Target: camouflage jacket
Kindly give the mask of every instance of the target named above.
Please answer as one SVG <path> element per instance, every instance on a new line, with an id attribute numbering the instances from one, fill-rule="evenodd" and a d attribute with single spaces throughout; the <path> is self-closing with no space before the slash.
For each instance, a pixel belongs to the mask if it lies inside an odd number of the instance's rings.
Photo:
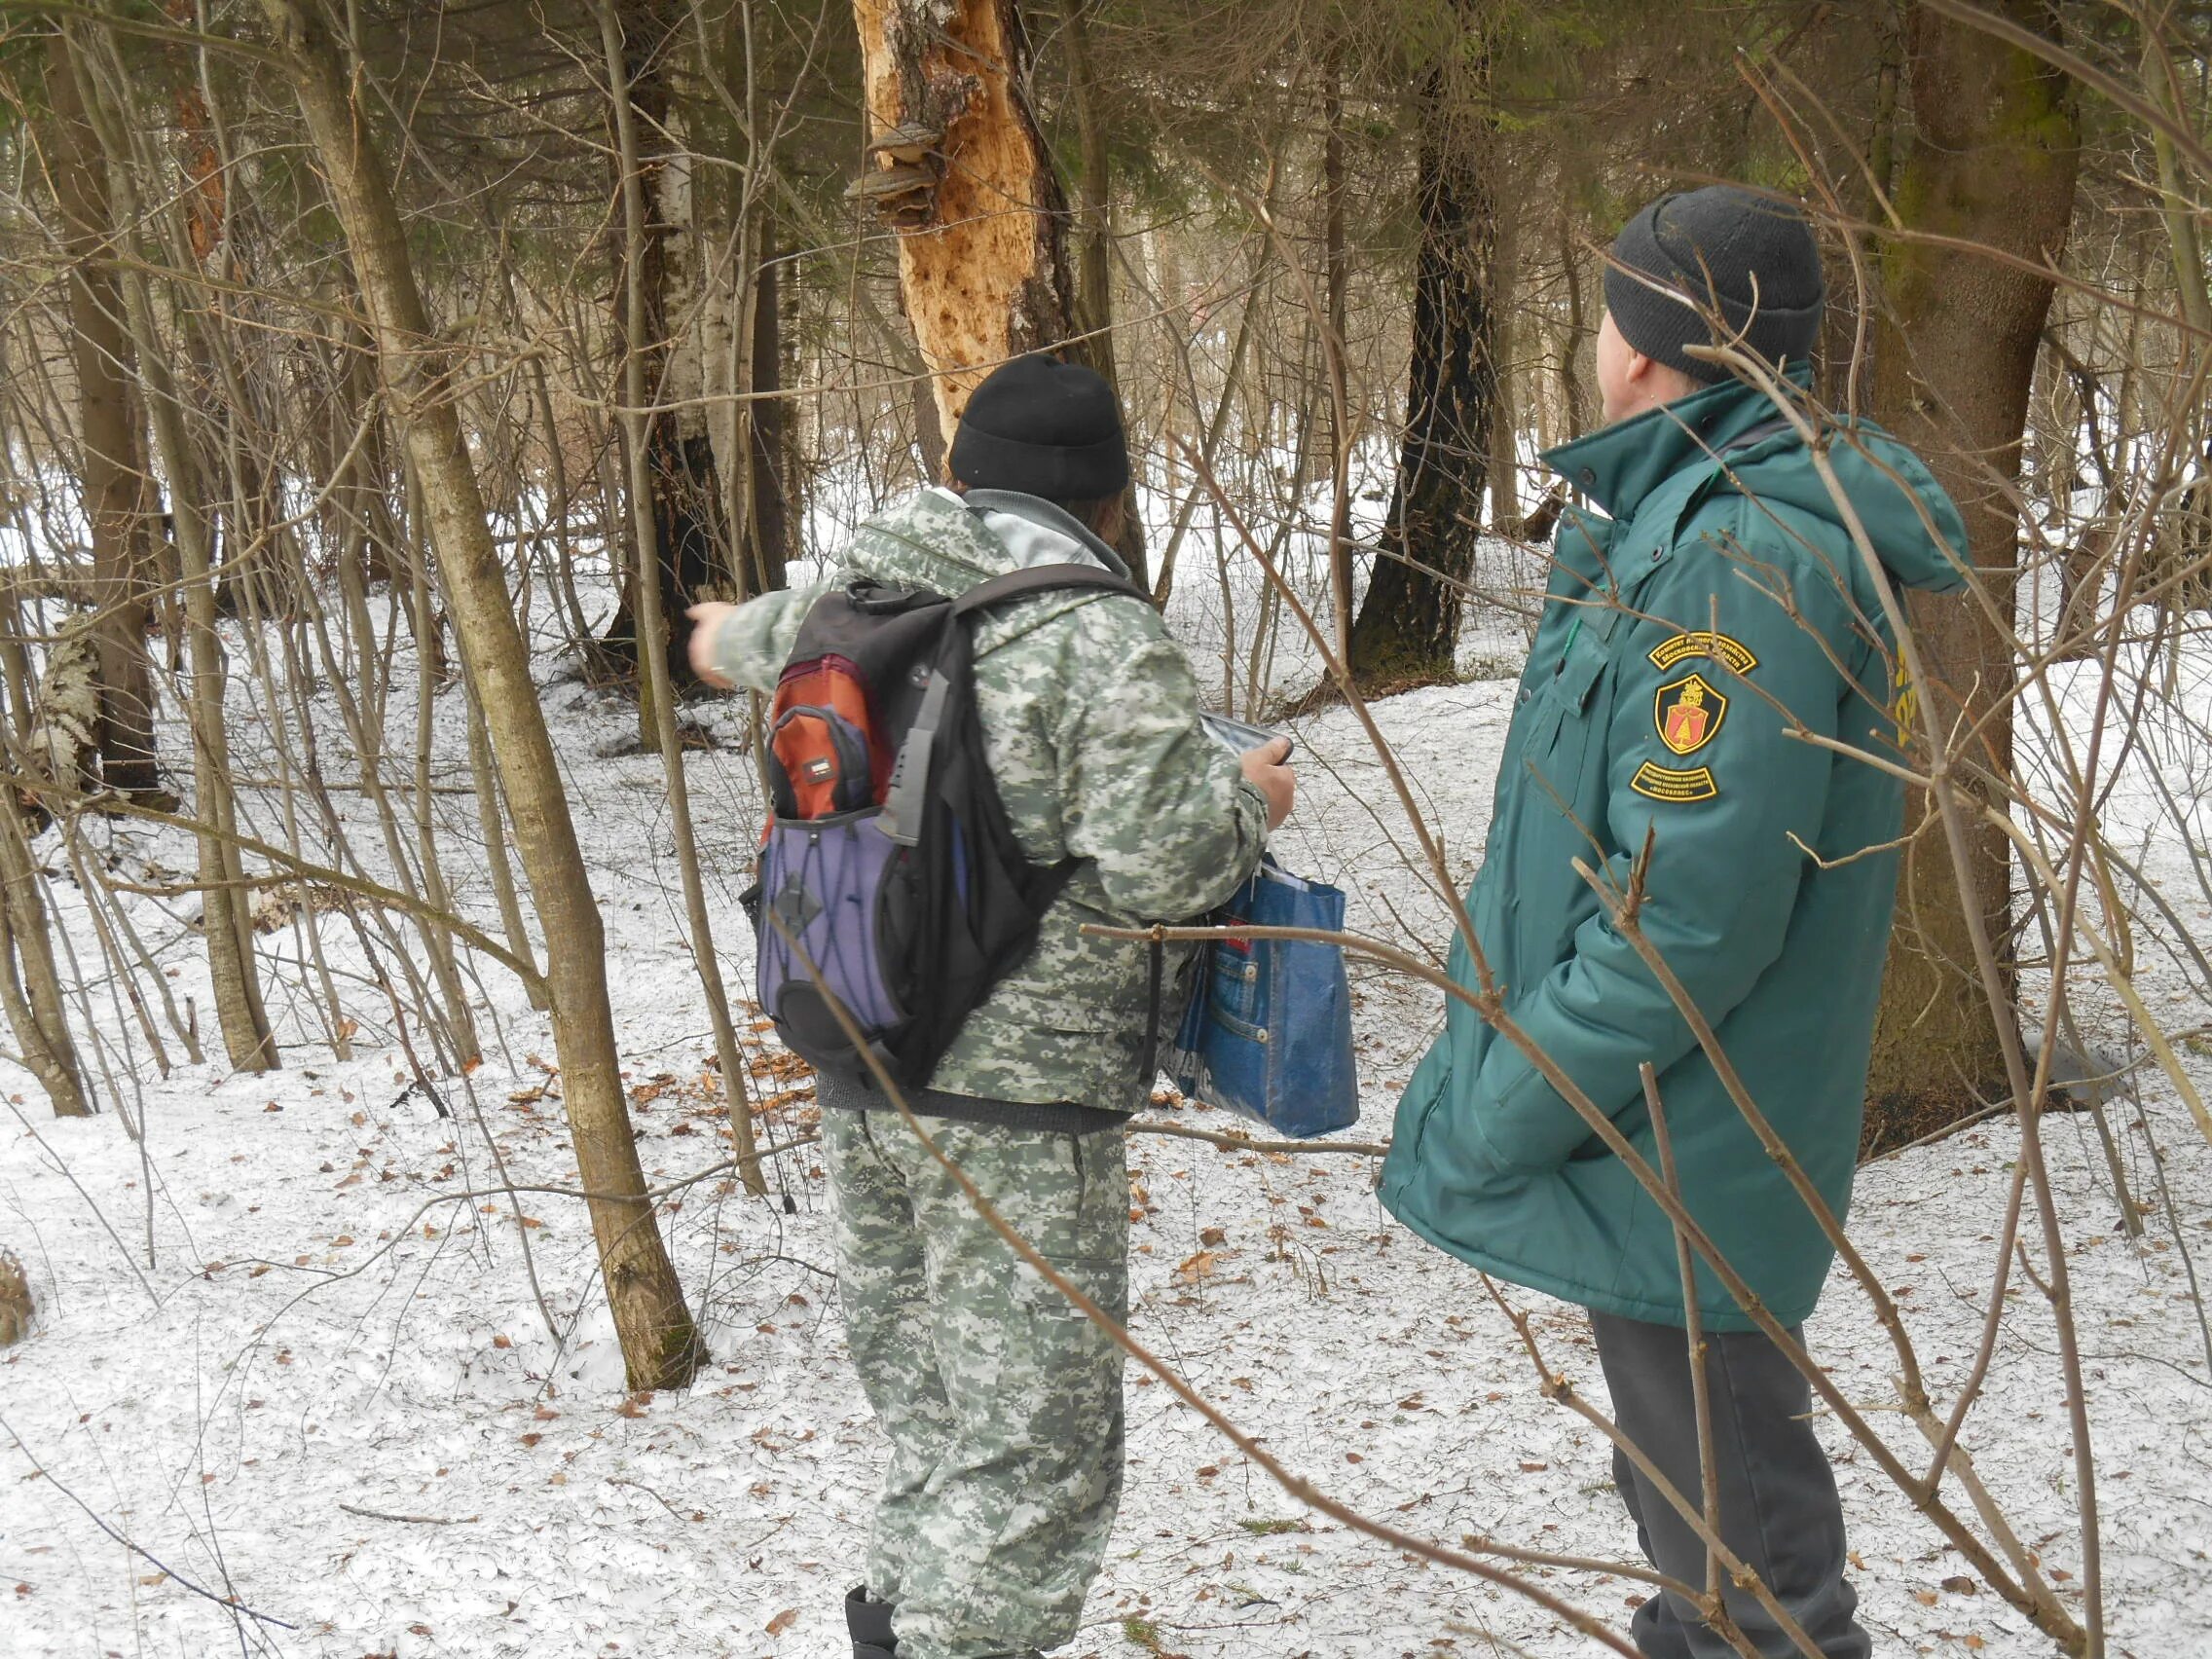
<path id="1" fill-rule="evenodd" d="M 1138 1077 L 1150 993 L 1146 947 L 1084 936 L 1085 924 L 1127 926 L 1192 918 L 1224 902 L 1257 866 L 1266 833 L 1266 800 L 1199 724 L 1198 685 L 1184 654 L 1154 608 L 1127 597 L 1072 591 L 1028 597 L 986 613 L 977 625 L 975 681 L 986 753 L 1019 844 L 1033 862 L 1084 861 L 1045 917 L 1036 948 L 969 1018 L 931 1081 L 939 1092 L 1026 1103 L 1072 1103 L 1130 1111 L 1142 1106 L 1154 1080 Z M 1000 492 L 973 492 L 969 504 L 944 489 L 924 489 L 863 527 L 829 584 L 774 592 L 740 607 L 715 639 L 716 668 L 734 683 L 771 693 L 813 600 L 858 576 L 954 595 L 990 576 L 1036 563 L 1100 563 L 1126 574 L 1111 551 L 1049 502 Z"/>

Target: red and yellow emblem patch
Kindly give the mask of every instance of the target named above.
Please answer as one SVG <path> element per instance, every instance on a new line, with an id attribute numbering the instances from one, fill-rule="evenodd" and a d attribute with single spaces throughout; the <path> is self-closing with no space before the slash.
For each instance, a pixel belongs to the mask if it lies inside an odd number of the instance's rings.
<path id="1" fill-rule="evenodd" d="M 1699 673 L 1694 673 L 1660 687 L 1654 697 L 1654 725 L 1663 744 L 1675 755 L 1687 756 L 1716 737 L 1725 718 L 1729 699 Z"/>

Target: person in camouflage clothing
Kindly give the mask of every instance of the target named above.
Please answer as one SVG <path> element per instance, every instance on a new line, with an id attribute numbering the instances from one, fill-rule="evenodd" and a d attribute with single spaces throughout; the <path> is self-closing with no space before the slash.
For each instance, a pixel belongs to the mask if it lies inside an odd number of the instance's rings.
<path id="1" fill-rule="evenodd" d="M 1060 590 L 994 608 L 976 622 L 975 684 L 986 754 L 1018 842 L 1032 862 L 1083 861 L 1044 919 L 1036 947 L 968 1018 L 926 1088 L 907 1102 L 994 1207 L 1070 1280 L 1119 1320 L 1126 1317 L 1127 1192 L 1123 1123 L 1146 1102 L 1153 1002 L 1147 951 L 1082 932 L 1195 917 L 1224 901 L 1248 877 L 1293 796 L 1286 743 L 1235 757 L 1202 731 L 1196 678 L 1154 608 L 1127 595 Z M 850 1349 L 891 1449 L 861 1587 L 846 1602 L 858 1659 L 1020 1659 L 1072 1639 L 1119 1506 L 1124 1446 L 1121 1354 L 1109 1338 L 1006 1246 L 890 1102 L 868 1088 L 824 1075 L 822 1131 Z M 859 577 L 953 595 L 1008 570 L 1087 562 L 1128 573 L 1110 546 L 1130 471 L 1114 392 L 1091 371 L 1030 355 L 994 371 L 973 394 L 950 450 L 956 487 L 923 489 L 863 527 L 829 584 L 693 608 L 692 663 L 710 682 L 772 691 L 813 600 Z"/>

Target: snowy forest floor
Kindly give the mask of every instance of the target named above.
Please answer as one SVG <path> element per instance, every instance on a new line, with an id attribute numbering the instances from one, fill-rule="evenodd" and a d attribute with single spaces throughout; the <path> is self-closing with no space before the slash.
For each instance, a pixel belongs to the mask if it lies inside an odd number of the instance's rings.
<path id="1" fill-rule="evenodd" d="M 0 1356 L 0 1655 L 839 1655 L 881 1445 L 845 1356 L 819 1166 L 809 1148 L 774 1160 L 766 1202 L 714 1179 L 674 1196 L 663 1225 L 716 1359 L 688 1393 L 627 1397 L 580 1202 L 504 1190 L 490 1146 L 517 1187 L 574 1182 L 547 1028 L 508 975 L 480 962 L 485 1064 L 417 1088 L 360 957 L 330 927 L 357 1053 L 330 1058 L 292 928 L 261 940 L 286 1066 L 264 1078 L 183 1064 L 156 1079 L 112 985 L 96 977 L 106 1057 L 147 1134 L 134 1145 L 122 1113 L 56 1123 L 25 1075 L 0 1067 L 0 1239 L 22 1254 L 44 1310 L 34 1336 Z M 1359 1509 L 1449 1544 L 1471 1532 L 1556 1552 L 1620 1559 L 1635 1548 L 1597 1436 L 1540 1396 L 1519 1343 L 1474 1273 L 1398 1229 L 1374 1200 L 1370 1159 L 1240 1155 L 1142 1133 L 1131 1138 L 1134 1333 L 1297 1469 Z M 1513 1596 L 1382 1547 L 1306 1511 L 1133 1367 L 1127 1496 L 1074 1655 L 1568 1655 L 1587 1644 Z M 2212 1651 L 2212 1382 L 2184 1254 L 2163 1217 L 2129 1241 L 2085 1117 L 2047 1125 L 2073 1268 L 2104 1507 L 2106 1593 L 2116 1651 L 2137 1659 Z M 658 757 L 624 753 L 635 710 L 548 659 L 545 698 L 608 924 L 613 994 L 647 1173 L 674 1182 L 726 1156 L 707 1018 L 687 951 Z M 1865 1170 L 1852 1230 L 1903 1308 L 1936 1388 L 1954 1387 L 1972 1359 L 2017 1131 L 2002 1119 Z M 1880 1653 L 2049 1652 L 1825 1420 L 1856 1549 L 1853 1575 Z M 1278 844 L 1286 864 L 1354 891 L 1351 926 L 1443 949 L 1444 909 L 1406 866 L 1406 834 L 1355 722 L 1341 710 L 1301 721 L 1303 805 Z M 2070 1436 L 2048 1309 L 2017 1273 L 1989 1391 L 1965 1434 L 1981 1475 L 2070 1595 L 2081 1582 Z M 1512 685 L 1490 681 L 1396 697 L 1378 709 L 1466 879 L 1479 853 Z M 734 900 L 757 817 L 732 705 L 703 707 L 723 746 L 688 756 L 726 973 L 744 985 L 751 942 Z M 2156 1199 L 2156 1144 L 2191 1256 L 2212 1254 L 2212 1152 L 2154 1067 L 2113 1120 L 2137 1195 Z M 1367 1138 L 1387 1134 L 1396 1092 L 1441 1017 L 1433 993 L 1355 968 Z M 1811 1344 L 1912 1462 L 1927 1453 L 1889 1402 L 1893 1357 L 1862 1298 L 1838 1280 L 1810 1328 Z M 201 941 L 176 900 L 126 900 L 178 997 L 209 1010 Z M 498 931 L 469 797 L 438 796 L 447 874 L 468 913 Z M 1576 1387 L 1604 1401 L 1595 1355 L 1576 1310 L 1509 1290 Z M 767 1141 L 803 1131 L 812 1108 L 770 1045 L 748 1030 Z M 126 880 L 192 867 L 185 838 L 125 826 L 104 831 Z M 1547 1585 L 1621 1625 L 1636 1587 L 1620 1577 L 1556 1572 Z M 2118 999 L 2084 976 L 2078 1006 L 2093 1040 L 2133 1054 Z M 2144 849 L 2182 916 L 2204 922 L 2177 836 Z M 458 691 L 438 702 L 432 775 L 466 783 Z M 2143 987 L 2168 1030 L 2204 1018 L 2146 947 Z M 100 960 L 81 894 L 55 882 L 80 964 Z M 404 654 L 391 729 L 406 731 Z M 356 796 L 355 844 L 379 841 Z M 243 743 L 241 777 L 273 767 Z M 255 1609 L 241 1619 L 192 1587 Z"/>

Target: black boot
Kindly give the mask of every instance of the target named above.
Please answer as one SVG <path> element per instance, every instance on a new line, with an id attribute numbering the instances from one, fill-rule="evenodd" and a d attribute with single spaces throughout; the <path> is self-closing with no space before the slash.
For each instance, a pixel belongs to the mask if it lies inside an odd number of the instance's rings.
<path id="1" fill-rule="evenodd" d="M 849 1632 L 855 1644 L 853 1659 L 895 1659 L 897 1644 L 892 1627 L 893 1604 L 869 1598 L 865 1585 L 858 1585 L 848 1592 L 845 1602 Z"/>

